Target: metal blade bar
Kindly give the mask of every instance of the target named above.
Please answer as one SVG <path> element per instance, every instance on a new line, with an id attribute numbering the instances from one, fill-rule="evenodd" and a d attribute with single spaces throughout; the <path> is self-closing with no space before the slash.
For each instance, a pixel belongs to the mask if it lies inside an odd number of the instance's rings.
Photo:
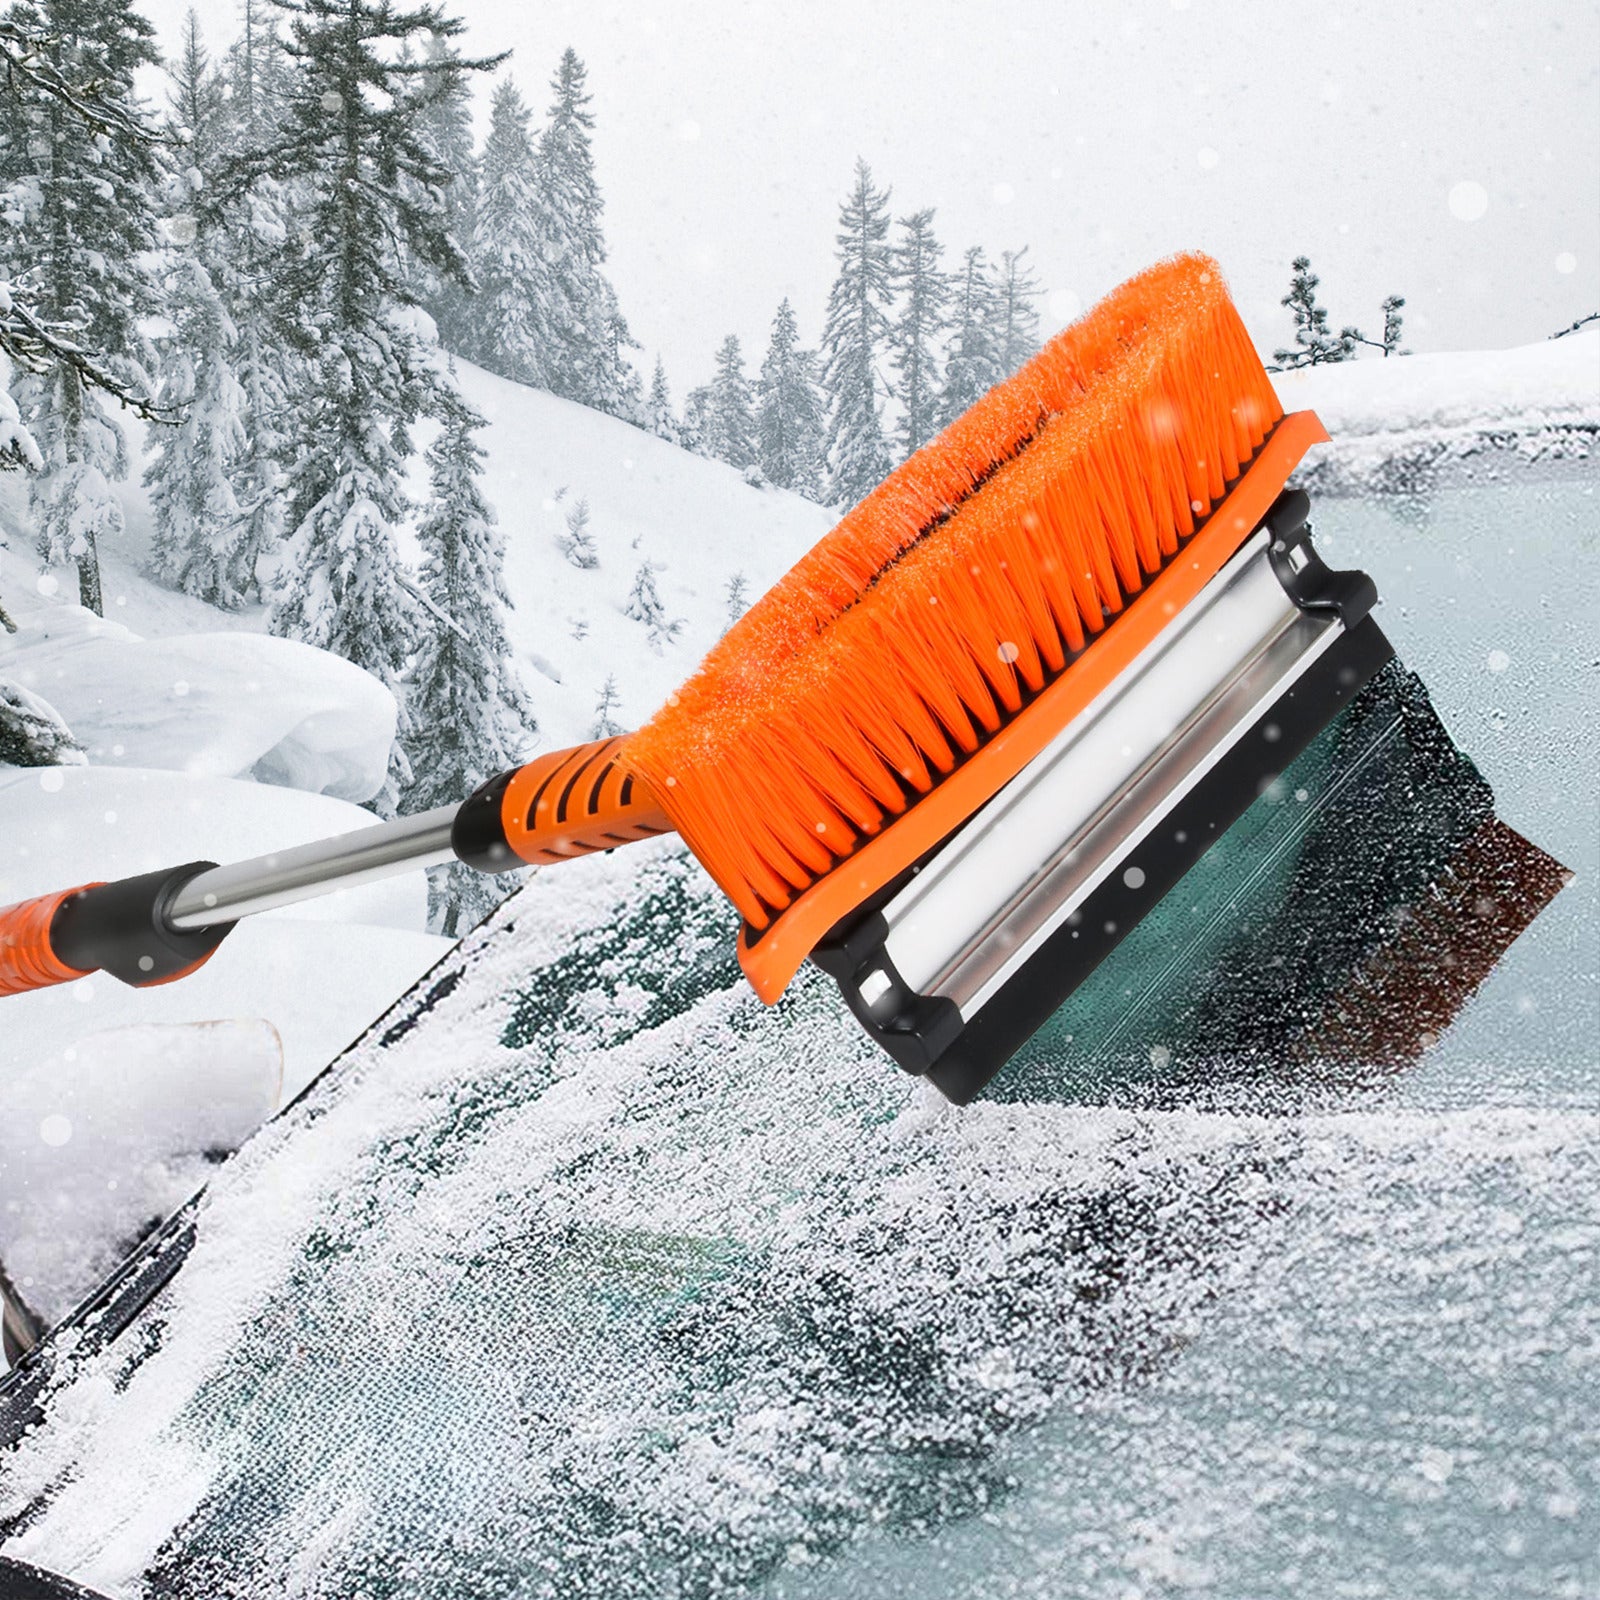
<path id="1" fill-rule="evenodd" d="M 1060 925 L 1068 919 L 1110 873 L 1138 862 L 1130 855 L 1174 807 L 1239 740 L 1250 733 L 1265 710 L 1279 699 L 1344 632 L 1338 620 L 1299 614 L 1257 662 L 1252 663 L 1214 704 L 1123 793 L 1117 805 L 1077 838 L 1046 875 L 994 922 L 989 935 L 937 979 L 933 991 L 956 1000 L 965 1018 L 975 1013 Z"/>
<path id="2" fill-rule="evenodd" d="M 1008 970 L 1041 932 L 1031 925 L 1040 907 L 1086 893 L 1084 846 L 1107 813 L 1126 818 L 1141 777 L 1224 701 L 1281 637 L 1339 631 L 1332 617 L 1303 614 L 1273 572 L 1267 552 L 1269 534 L 1257 532 L 1170 625 L 1162 637 L 1057 737 L 1050 747 L 979 812 L 885 908 L 885 949 L 904 983 L 919 993 L 952 997 L 965 1013 L 994 987 L 996 962 Z M 1309 638 L 1287 652 L 1302 670 Z"/>

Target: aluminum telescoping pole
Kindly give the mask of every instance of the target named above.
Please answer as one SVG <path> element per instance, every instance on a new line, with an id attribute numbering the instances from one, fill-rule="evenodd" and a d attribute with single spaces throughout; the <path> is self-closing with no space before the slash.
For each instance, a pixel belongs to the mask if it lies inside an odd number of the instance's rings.
<path id="1" fill-rule="evenodd" d="M 204 929 L 331 892 L 455 860 L 450 833 L 459 807 L 451 805 L 357 830 L 340 836 L 209 869 L 188 880 L 174 895 L 164 915 L 169 926 L 185 931 Z"/>

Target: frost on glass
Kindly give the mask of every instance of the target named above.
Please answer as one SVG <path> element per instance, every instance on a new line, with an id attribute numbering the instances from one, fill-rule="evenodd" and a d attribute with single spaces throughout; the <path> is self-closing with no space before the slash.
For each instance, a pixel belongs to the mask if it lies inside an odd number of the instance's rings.
<path id="1" fill-rule="evenodd" d="M 1402 564 L 1451 573 L 1469 502 L 1444 502 L 1432 526 L 1331 516 L 1319 531 L 1351 565 L 1381 536 L 1396 574 L 1388 617 L 1475 763 L 1441 744 L 1397 671 L 1364 714 L 1336 724 L 1246 821 L 1253 847 L 1210 868 L 1239 887 L 1265 859 L 1273 867 L 1136 1016 L 1124 1051 L 1071 1026 L 996 1099 L 957 1112 L 878 1057 L 815 974 L 768 1012 L 741 986 L 726 907 L 683 856 L 656 846 L 541 873 L 387 1022 L 219 1175 L 200 1208 L 189 1262 L 126 1336 L 76 1366 L 67 1340 L 44 1422 L 2 1466 L 6 1553 L 56 1566 L 119 1595 L 274 1597 L 876 1597 L 1310 1593 L 1546 1596 L 1592 1592 L 1597 1311 L 1591 1294 L 1600 1165 L 1592 1035 L 1561 1021 L 1592 1013 L 1593 850 L 1552 795 L 1593 777 L 1593 744 L 1573 732 L 1578 682 L 1561 669 L 1521 678 L 1536 649 L 1582 652 L 1578 625 L 1494 626 L 1518 580 L 1579 613 L 1593 585 L 1552 545 L 1484 565 L 1435 621 Z M 1404 1072 L 1330 1070 L 1315 1048 L 1342 970 L 1377 959 L 1332 883 L 1363 887 L 1398 928 L 1430 901 L 1489 812 L 1486 777 L 1509 819 L 1585 872 Z M 1238 952 L 1287 946 L 1250 919 L 1305 895 L 1295 978 Z M 1289 997 L 1306 1027 L 1221 1048 L 1222 1019 L 1262 1022 Z M 1345 810 L 1317 799 L 1358 757 L 1389 765 L 1387 785 L 1343 787 Z M 1124 979 L 1179 947 L 1157 921 L 1121 968 Z M 1473 711 L 1490 680 L 1510 711 L 1501 740 Z M 1493 498 L 1490 532 L 1534 522 L 1511 496 Z M 1540 502 L 1563 538 L 1592 502 Z M 1233 1012 L 1205 975 L 1227 971 L 1254 998 Z"/>

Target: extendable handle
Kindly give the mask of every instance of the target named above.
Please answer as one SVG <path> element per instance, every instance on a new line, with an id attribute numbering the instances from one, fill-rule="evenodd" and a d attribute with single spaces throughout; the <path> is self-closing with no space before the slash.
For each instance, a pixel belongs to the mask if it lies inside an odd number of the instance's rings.
<path id="1" fill-rule="evenodd" d="M 456 857 L 481 871 L 496 872 L 555 862 L 672 831 L 673 825 L 649 788 L 623 761 L 624 738 L 616 737 L 546 754 L 489 782 L 459 806 L 400 818 L 314 844 L 293 847 L 225 867 L 205 861 L 118 881 L 80 887 L 0 910 L 0 996 L 27 992 L 103 970 L 137 988 L 182 978 L 207 960 L 238 918 Z"/>

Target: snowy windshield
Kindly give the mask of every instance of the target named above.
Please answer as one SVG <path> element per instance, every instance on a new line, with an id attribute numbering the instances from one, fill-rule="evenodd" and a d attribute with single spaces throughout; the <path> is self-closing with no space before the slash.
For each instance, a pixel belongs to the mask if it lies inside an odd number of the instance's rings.
<path id="1" fill-rule="evenodd" d="M 1578 1263 L 1593 1260 L 1600 1188 L 1595 991 L 1597 844 L 1584 796 L 1600 786 L 1593 712 L 1596 524 L 1593 474 L 1516 468 L 1507 481 L 1317 507 L 1321 551 L 1378 578 L 1385 629 L 1495 793 L 1497 813 L 1578 874 L 1408 1070 L 1376 1076 L 1212 1061 L 1187 1072 L 1058 1075 L 958 1112 L 879 1057 L 814 972 L 768 1012 L 740 982 L 726 907 L 687 858 L 664 846 L 544 872 L 210 1186 L 188 1264 L 128 1335 L 65 1377 L 44 1425 L 5 1469 L 11 1552 L 116 1590 L 172 1596 L 461 1595 L 880 1597 L 1306 1593 L 1575 1595 L 1592 1576 L 1597 1326 Z"/>

